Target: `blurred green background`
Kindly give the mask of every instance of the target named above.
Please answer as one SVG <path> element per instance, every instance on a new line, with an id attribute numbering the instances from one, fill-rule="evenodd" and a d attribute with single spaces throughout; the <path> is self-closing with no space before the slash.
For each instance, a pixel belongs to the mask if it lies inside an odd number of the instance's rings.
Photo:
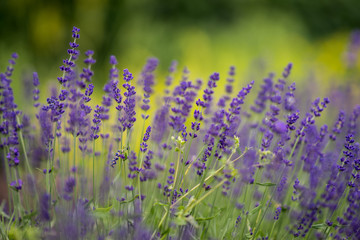
<path id="1" fill-rule="evenodd" d="M 219 71 L 224 80 L 230 65 L 237 66 L 237 89 L 253 79 L 260 81 L 270 70 L 279 74 L 288 62 L 294 62 L 294 69 L 290 78 L 304 91 L 318 89 L 313 95 L 334 89 L 334 86 L 342 85 L 351 88 L 359 83 L 358 74 L 359 62 L 349 70 L 346 57 L 351 32 L 360 26 L 360 0 L 319 0 L 315 1 L 297 0 L 275 0 L 271 1 L 239 0 L 123 0 L 119 1 L 113 0 L 1 0 L 0 5 L 0 68 L 3 72 L 11 52 L 17 51 L 20 56 L 14 79 L 23 79 L 30 78 L 32 71 L 38 71 L 43 88 L 57 84 L 56 79 L 60 74 L 59 67 L 67 54 L 68 43 L 71 39 L 72 25 L 81 28 L 80 51 L 84 52 L 88 49 L 94 49 L 97 62 L 94 67 L 95 74 L 94 78 L 95 86 L 102 87 L 107 80 L 109 67 L 108 60 L 110 55 L 115 54 L 119 61 L 119 68 L 128 68 L 137 76 L 148 57 L 154 56 L 159 58 L 158 83 L 160 89 L 165 81 L 166 72 L 172 59 L 179 61 L 179 70 L 188 65 L 192 79 L 199 77 L 205 79 L 214 71 Z M 15 92 L 28 91 L 23 82 L 15 81 Z M 359 94 L 354 90 L 352 101 L 356 102 Z"/>

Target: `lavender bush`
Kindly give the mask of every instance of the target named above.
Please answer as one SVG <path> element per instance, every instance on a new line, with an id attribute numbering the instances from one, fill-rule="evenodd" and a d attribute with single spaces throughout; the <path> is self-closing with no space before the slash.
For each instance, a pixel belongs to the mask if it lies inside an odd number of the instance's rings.
<path id="1" fill-rule="evenodd" d="M 154 88 L 158 59 L 150 58 L 139 75 L 134 77 L 129 69 L 118 70 L 116 56 L 110 56 L 110 74 L 103 90 L 94 88 L 92 66 L 96 63 L 93 51 L 85 51 L 84 69 L 78 68 L 80 29 L 74 27 L 67 58 L 60 67 L 57 89 L 51 90 L 46 102 L 40 102 L 39 77 L 37 73 L 33 73 L 33 106 L 36 114 L 27 116 L 16 105 L 11 85 L 13 72 L 18 55 L 13 53 L 5 72 L 0 74 L 1 154 L 8 190 L 8 199 L 1 204 L 1 218 L 0 231 L 2 239 L 291 239 L 295 238 L 318 239 L 360 239 L 360 151 L 358 129 L 359 105 L 350 113 L 340 110 L 336 118 L 322 120 L 327 124 L 320 126 L 317 122 L 330 103 L 328 97 L 314 99 L 306 112 L 301 112 L 295 85 L 288 81 L 293 65 L 288 64 L 278 79 L 272 73 L 264 79 L 257 94 L 253 91 L 254 81 L 249 82 L 238 93 L 234 93 L 235 67 L 230 67 L 225 89 L 217 89 L 218 82 L 224 79 L 216 72 L 211 74 L 207 81 L 190 81 L 188 68 L 183 69 L 181 83 L 174 81 L 177 62 L 171 63 L 164 93 L 155 95 Z M 101 101 L 92 100 L 94 91 L 104 92 Z M 214 91 L 226 92 L 222 97 L 216 99 Z M 257 97 L 254 103 L 247 99 L 249 94 Z"/>

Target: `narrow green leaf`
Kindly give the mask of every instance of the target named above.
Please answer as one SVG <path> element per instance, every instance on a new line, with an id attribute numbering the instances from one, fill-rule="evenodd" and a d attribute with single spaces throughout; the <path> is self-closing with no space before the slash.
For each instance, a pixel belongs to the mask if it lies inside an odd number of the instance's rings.
<path id="1" fill-rule="evenodd" d="M 310 228 L 317 229 L 322 229 L 328 226 L 327 224 L 323 223 L 319 224 L 315 224 L 311 226 L 313 227 Z"/>
<path id="2" fill-rule="evenodd" d="M 139 195 L 135 195 L 134 198 L 131 199 L 127 201 L 123 201 L 119 203 L 122 204 L 133 202 Z"/>
<path id="3" fill-rule="evenodd" d="M 276 186 L 276 184 L 274 183 L 269 182 L 265 183 L 257 183 L 259 182 L 255 183 L 260 186 L 264 186 L 267 187 L 272 186 Z"/>
<path id="4" fill-rule="evenodd" d="M 112 208 L 114 206 L 110 206 L 106 208 L 97 208 L 93 211 L 96 212 L 109 212 Z"/>
<path id="5" fill-rule="evenodd" d="M 207 221 L 213 219 L 218 216 L 219 216 L 221 211 L 219 211 L 219 212 L 212 216 L 204 218 L 196 218 L 197 223 L 198 222 Z"/>
<path id="6" fill-rule="evenodd" d="M 260 205 L 256 207 L 251 210 L 249 214 L 252 215 L 256 214 L 260 209 L 261 209 L 262 205 Z"/>

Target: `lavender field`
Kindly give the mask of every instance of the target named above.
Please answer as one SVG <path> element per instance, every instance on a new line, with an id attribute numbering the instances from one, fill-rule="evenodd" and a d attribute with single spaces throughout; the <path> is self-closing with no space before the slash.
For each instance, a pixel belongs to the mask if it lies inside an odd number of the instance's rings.
<path id="1" fill-rule="evenodd" d="M 192 75 L 191 66 L 179 68 L 186 63 L 160 62 L 156 57 L 149 57 L 139 73 L 130 68 L 120 69 L 116 55 L 111 55 L 102 65 L 106 66 L 105 84 L 94 83 L 97 52 L 81 48 L 80 28 L 74 27 L 68 35 L 69 46 L 66 59 L 59 63 L 58 75 L 52 78 L 53 87 L 43 86 L 41 75 L 33 71 L 30 85 L 25 89 L 30 96 L 26 105 L 16 103 L 24 97 L 14 93 L 13 84 L 20 81 L 14 74 L 18 69 L 17 63 L 21 57 L 21 52 L 12 54 L 0 74 L 0 108 L 1 156 L 3 180 L 0 229 L 1 239 L 255 239 L 360 239 L 360 164 L 359 123 L 360 107 L 352 97 L 359 84 L 351 83 L 349 88 L 330 91 L 326 95 L 312 82 L 304 83 L 309 90 L 298 94 L 296 84 L 292 79 L 293 71 L 297 66 L 291 62 L 285 65 L 282 72 L 269 72 L 257 79 L 239 80 L 236 66 L 228 66 L 228 74 L 221 74 L 215 69 L 202 79 Z M 354 76 L 360 44 L 360 32 L 354 32 L 350 38 L 346 55 L 347 77 Z M 168 69 L 165 77 L 159 76 L 159 66 Z"/>

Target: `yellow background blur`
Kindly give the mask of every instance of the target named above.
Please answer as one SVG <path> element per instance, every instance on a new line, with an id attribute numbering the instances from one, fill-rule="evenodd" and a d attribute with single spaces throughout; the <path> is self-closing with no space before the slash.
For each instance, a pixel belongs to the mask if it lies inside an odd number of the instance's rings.
<path id="1" fill-rule="evenodd" d="M 290 80 L 296 82 L 301 94 L 307 93 L 306 98 L 323 97 L 328 92 L 337 89 L 339 85 L 354 89 L 350 99 L 354 103 L 359 100 L 357 86 L 359 82 L 358 72 L 360 61 L 349 71 L 346 64 L 345 57 L 351 32 L 358 26 L 359 20 L 356 13 L 356 1 L 333 2 L 333 6 L 326 1 L 310 4 L 293 1 L 292 5 L 286 1 L 277 0 L 270 4 L 269 1 L 205 1 L 121 0 L 69 0 L 62 1 L 18 0 L 1 2 L 0 70 L 4 71 L 11 52 L 18 52 L 19 58 L 14 77 L 15 94 L 24 97 L 16 99 L 20 104 L 27 101 L 27 94 L 18 94 L 28 90 L 20 79 L 31 79 L 31 72 L 38 71 L 42 85 L 41 99 L 46 98 L 45 91 L 49 86 L 57 84 L 56 78 L 60 75 L 59 67 L 67 56 L 66 50 L 71 39 L 72 25 L 81 28 L 80 49 L 82 53 L 89 49 L 95 50 L 94 83 L 98 94 L 102 93 L 101 88 L 107 80 L 109 67 L 108 60 L 110 55 L 115 55 L 119 61 L 119 69 L 128 68 L 137 77 L 148 57 L 159 57 L 160 66 L 157 72 L 157 90 L 163 89 L 167 70 L 172 60 L 176 59 L 179 63 L 177 78 L 179 81 L 182 67 L 187 66 L 191 73 L 191 79 L 201 78 L 206 79 L 214 71 L 220 72 L 224 85 L 229 66 L 236 65 L 237 80 L 235 88 L 239 89 L 253 79 L 259 85 L 268 72 L 276 72 L 278 77 L 288 62 L 292 62 L 294 66 Z M 81 67 L 84 55 L 77 64 Z"/>

